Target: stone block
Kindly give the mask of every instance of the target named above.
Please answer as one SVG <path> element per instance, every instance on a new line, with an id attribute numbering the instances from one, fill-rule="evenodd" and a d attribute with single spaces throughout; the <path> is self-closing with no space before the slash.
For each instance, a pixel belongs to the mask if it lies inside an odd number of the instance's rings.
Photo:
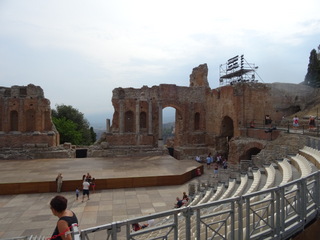
<path id="1" fill-rule="evenodd" d="M 66 141 L 63 145 L 64 149 L 71 149 L 71 143 L 67 142 Z"/>
<path id="2" fill-rule="evenodd" d="M 105 149 L 109 148 L 109 143 L 107 142 L 102 142 L 101 145 L 102 148 Z"/>
<path id="3" fill-rule="evenodd" d="M 36 145 L 33 143 L 26 143 L 28 144 L 23 144 L 23 147 L 26 148 L 35 148 Z"/>
<path id="4" fill-rule="evenodd" d="M 48 147 L 48 143 L 37 143 L 34 145 L 38 148 L 47 148 Z"/>

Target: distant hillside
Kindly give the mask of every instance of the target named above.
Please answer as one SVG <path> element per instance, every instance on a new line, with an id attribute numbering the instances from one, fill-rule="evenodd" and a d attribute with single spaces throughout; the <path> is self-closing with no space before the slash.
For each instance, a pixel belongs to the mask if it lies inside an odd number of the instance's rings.
<path id="1" fill-rule="evenodd" d="M 316 96 L 307 107 L 303 110 L 294 114 L 291 116 L 289 117 L 294 117 L 292 116 L 296 115 L 301 119 L 305 118 L 309 118 L 311 116 L 309 115 L 316 116 L 320 117 L 320 89 L 317 89 L 318 92 L 317 92 Z"/>

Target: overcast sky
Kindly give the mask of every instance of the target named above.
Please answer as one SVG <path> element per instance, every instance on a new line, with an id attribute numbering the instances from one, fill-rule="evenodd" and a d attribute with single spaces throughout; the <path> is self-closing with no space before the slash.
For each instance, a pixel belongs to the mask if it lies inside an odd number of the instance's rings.
<path id="1" fill-rule="evenodd" d="M 107 118 L 111 118 L 114 110 L 111 103 L 113 89 L 119 87 L 141 88 L 144 84 L 150 87 L 161 84 L 175 84 L 179 86 L 189 86 L 189 76 L 193 68 L 206 62 L 209 69 L 208 80 L 211 88 L 219 88 L 219 66 L 235 55 L 243 54 L 246 60 L 259 66 L 258 73 L 264 83 L 279 82 L 301 83 L 306 73 L 310 51 L 317 48 L 320 43 L 320 0 L 291 1 L 293 0 L 270 0 L 266 1 L 248 0 L 231 0 L 227 1 L 207 0 L 188 1 L 166 0 L 85 0 L 51 0 L 0 0 L 0 86 L 25 85 L 31 83 L 42 87 L 46 98 L 50 99 L 52 109 L 57 104 L 71 105 L 83 113 L 90 122 L 98 115 L 102 122 Z"/>

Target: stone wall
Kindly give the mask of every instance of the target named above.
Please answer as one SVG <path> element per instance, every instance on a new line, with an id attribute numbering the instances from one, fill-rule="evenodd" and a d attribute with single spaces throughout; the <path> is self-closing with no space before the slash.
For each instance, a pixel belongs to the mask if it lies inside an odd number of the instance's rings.
<path id="1" fill-rule="evenodd" d="M 102 141 L 106 141 L 113 145 L 113 141 L 118 145 L 136 145 L 143 144 L 153 146 L 157 146 L 158 142 L 162 140 L 162 109 L 166 107 L 172 107 L 176 109 L 175 138 L 175 145 L 178 146 L 190 145 L 195 143 L 204 144 L 204 138 L 203 131 L 205 131 L 206 122 L 205 115 L 205 98 L 207 87 L 179 87 L 175 85 L 161 84 L 160 86 L 156 86 L 149 88 L 145 86 L 141 89 L 125 88 L 118 88 L 113 91 L 113 95 L 112 102 L 115 109 L 112 121 L 112 125 L 109 133 L 103 136 Z M 198 133 L 201 133 L 200 138 Z"/>
<path id="2" fill-rule="evenodd" d="M 25 145 L 39 145 L 56 146 L 59 142 L 59 135 L 54 126 L 51 120 L 51 114 L 50 101 L 44 97 L 43 91 L 41 87 L 30 84 L 27 86 L 13 86 L 10 88 L 0 87 L 0 147 L 22 147 Z"/>
<path id="3" fill-rule="evenodd" d="M 244 155 L 244 149 L 237 153 L 232 151 L 228 153 L 230 140 L 240 137 L 247 137 L 259 140 L 269 141 L 275 139 L 280 135 L 279 131 L 274 131 L 270 134 L 264 132 L 269 126 L 264 125 L 265 116 L 269 115 L 274 123 L 280 122 L 284 116 L 288 116 L 306 108 L 311 102 L 316 93 L 314 89 L 304 85 L 298 84 L 274 83 L 268 84 L 253 82 L 240 82 L 232 85 L 228 85 L 214 89 L 210 89 L 207 79 L 207 65 L 201 65 L 195 68 L 190 76 L 190 87 L 184 87 L 171 84 L 163 84 L 151 87 L 144 86 L 140 89 L 126 88 L 118 88 L 113 90 L 112 102 L 115 109 L 110 130 L 100 139 L 99 143 L 107 142 L 109 147 L 116 145 L 162 147 L 162 110 L 166 107 L 172 107 L 176 110 L 174 147 L 176 156 L 183 158 L 188 157 L 185 149 L 188 149 L 188 154 L 193 151 L 189 148 L 207 149 L 207 152 L 227 154 L 235 163 Z M 252 121 L 260 125 L 263 129 L 247 129 Z M 261 150 L 265 145 L 259 145 Z M 255 148 L 253 143 L 251 148 Z"/>

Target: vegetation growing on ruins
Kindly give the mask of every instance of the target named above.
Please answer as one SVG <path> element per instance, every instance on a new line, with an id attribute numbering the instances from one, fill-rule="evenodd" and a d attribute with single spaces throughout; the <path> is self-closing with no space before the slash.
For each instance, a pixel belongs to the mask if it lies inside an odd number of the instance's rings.
<path id="1" fill-rule="evenodd" d="M 54 108 L 52 111 L 52 120 L 60 134 L 60 143 L 69 142 L 76 145 L 90 145 L 96 141 L 96 135 L 92 127 L 89 127 L 89 122 L 84 118 L 84 114 L 78 110 L 69 105 L 69 106 L 63 104 L 61 105 L 56 105 L 56 111 Z"/>
<path id="2" fill-rule="evenodd" d="M 305 77 L 304 84 L 305 84 L 312 87 L 319 88 L 320 88 L 320 64 L 319 55 L 315 49 L 313 49 L 310 54 L 308 68 L 307 73 Z M 320 46 L 319 44 L 318 51 L 320 51 Z"/>

